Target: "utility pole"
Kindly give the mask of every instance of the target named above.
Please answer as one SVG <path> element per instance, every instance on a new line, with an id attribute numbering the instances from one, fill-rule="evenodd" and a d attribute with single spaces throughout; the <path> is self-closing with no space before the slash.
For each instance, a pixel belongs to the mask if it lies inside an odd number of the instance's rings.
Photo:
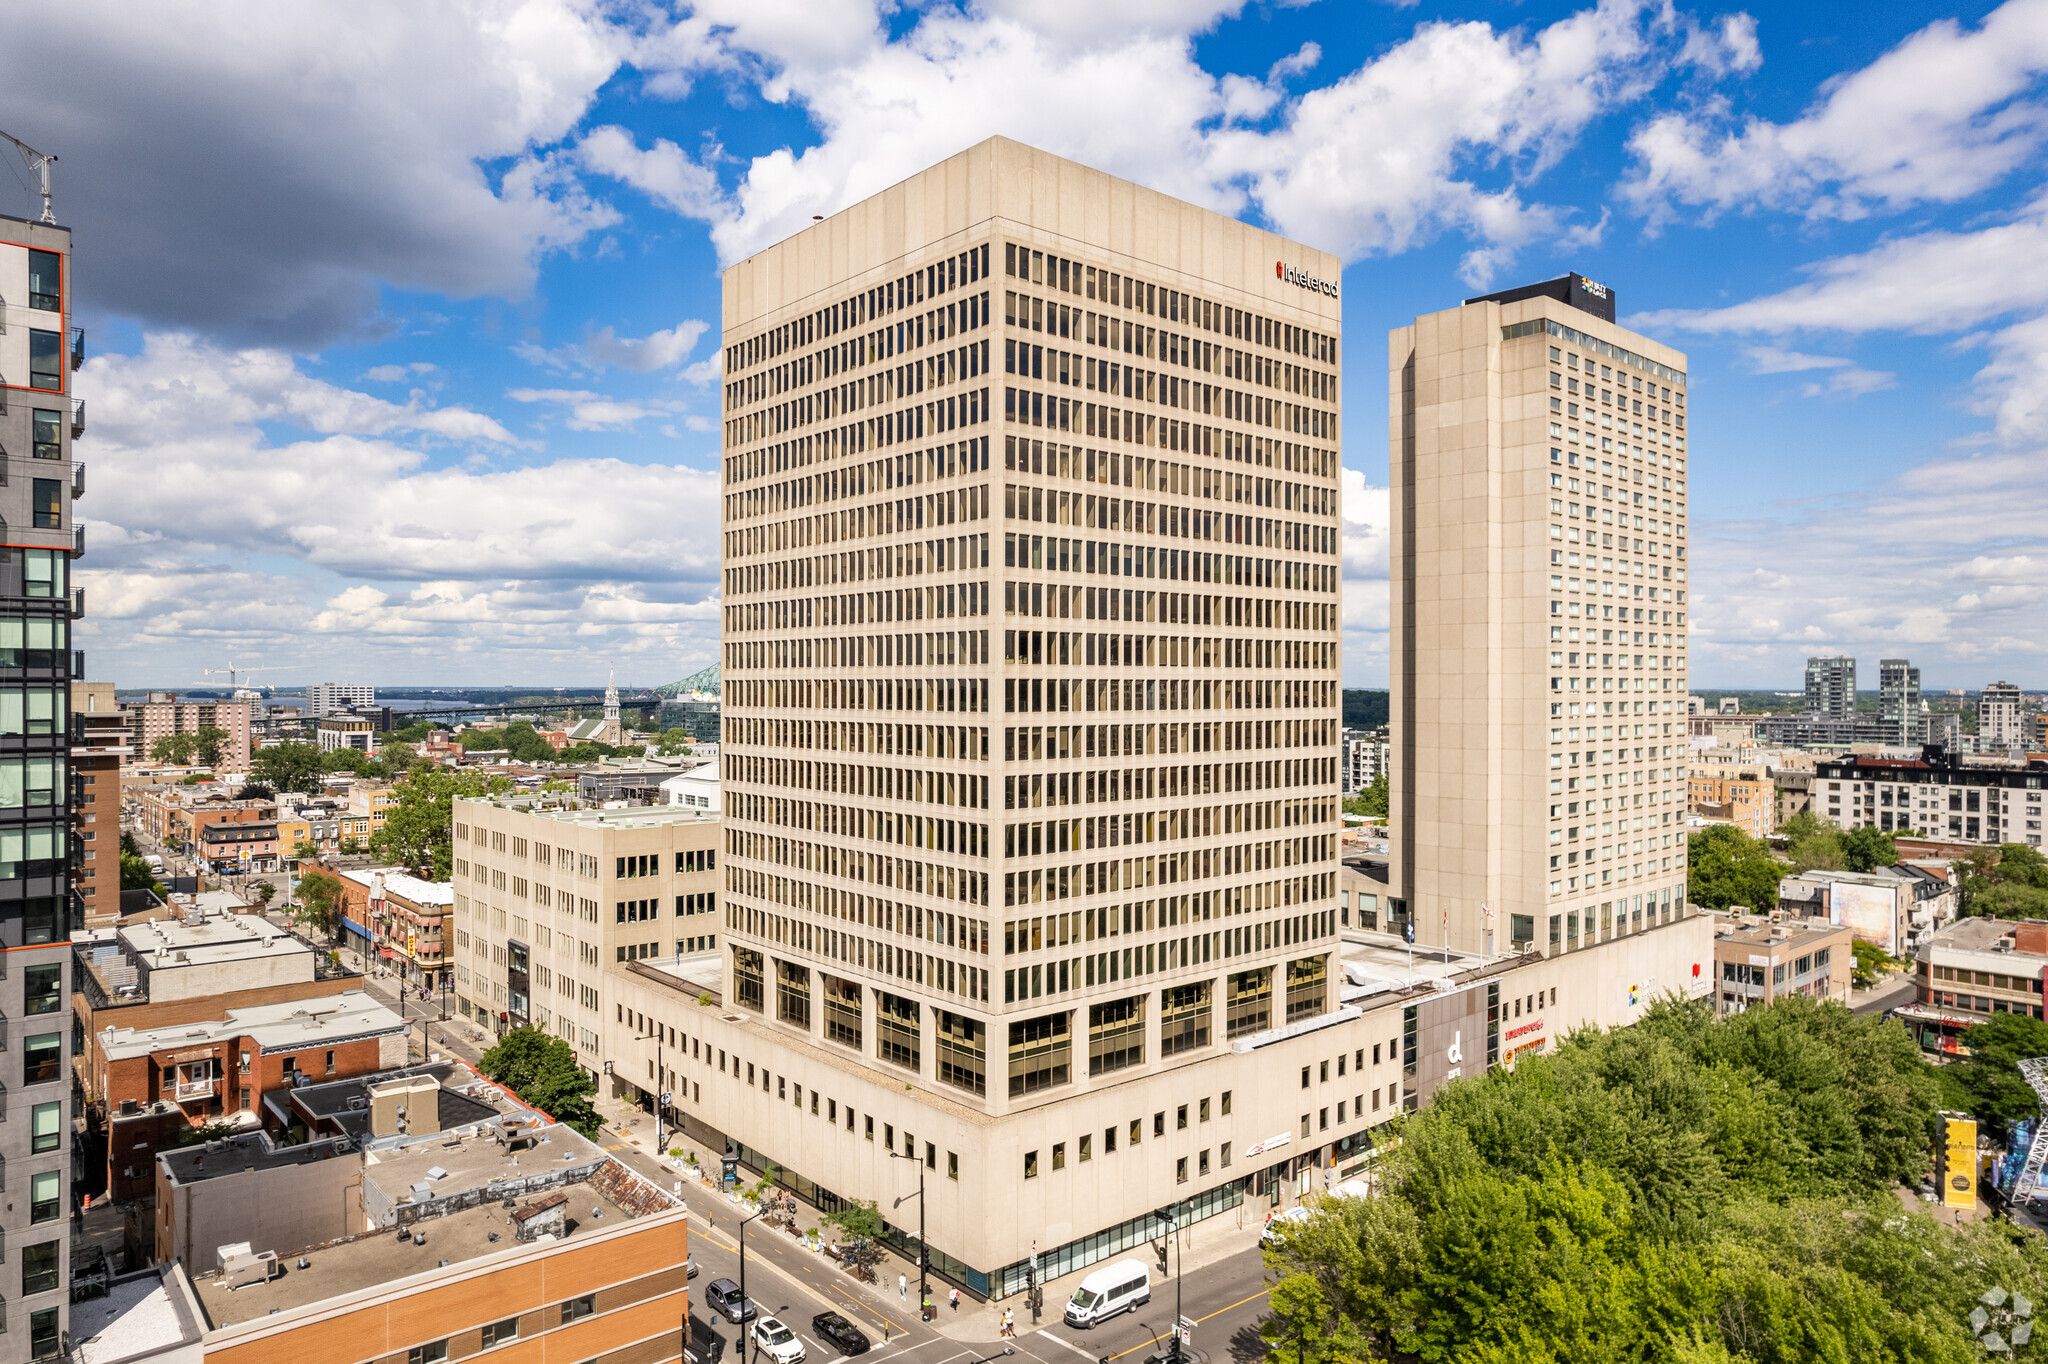
<path id="1" fill-rule="evenodd" d="M 740 1220 L 738 1233 L 739 1255 L 739 1269 L 741 1298 L 739 1326 L 743 1334 L 743 1342 L 749 1342 L 753 1339 L 746 1320 L 751 1304 L 746 1291 L 745 1231 L 747 1223 L 763 1215 L 767 1209 L 761 1209 L 751 1216 Z M 748 1347 L 743 1343 L 742 1360 L 746 1358 L 749 1352 Z"/>
<path id="2" fill-rule="evenodd" d="M 929 1258 L 925 1237 L 926 1231 L 924 1165 L 914 1150 L 908 1154 L 892 1151 L 889 1156 L 893 1159 L 910 1159 L 915 1163 L 918 1171 L 919 1188 L 916 1196 L 919 1202 L 920 1216 L 918 1240 L 918 1256 L 920 1303 L 920 1318 L 923 1319 L 923 1306 L 928 1295 L 927 1279 Z M 898 1208 L 904 1200 L 900 1198 L 895 1201 Z"/>
<path id="3" fill-rule="evenodd" d="M 1170 1357 L 1174 1364 L 1180 1364 L 1183 1357 L 1181 1340 L 1184 1317 L 1182 1309 L 1182 1281 L 1181 1274 L 1183 1255 L 1178 1242 L 1178 1215 L 1186 1200 L 1181 1200 L 1169 1207 L 1155 1210 L 1155 1218 L 1165 1223 L 1174 1241 L 1175 1257 L 1176 1313 Z"/>
<path id="4" fill-rule="evenodd" d="M 634 1041 L 654 1040 L 656 1044 L 656 1097 L 655 1108 L 656 1124 L 655 1145 L 658 1159 L 666 1149 L 663 1133 L 663 1111 L 667 1105 L 668 1094 L 665 1088 L 666 1081 L 662 1050 L 663 1034 L 658 1028 L 654 1034 L 637 1036 Z"/>

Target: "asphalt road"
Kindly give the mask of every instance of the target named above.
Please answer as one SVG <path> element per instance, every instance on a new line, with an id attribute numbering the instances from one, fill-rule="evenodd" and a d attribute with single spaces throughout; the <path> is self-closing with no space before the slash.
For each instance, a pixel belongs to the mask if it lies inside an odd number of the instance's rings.
<path id="1" fill-rule="evenodd" d="M 1900 973 L 1875 989 L 1852 998 L 1851 1004 L 1852 1012 L 1858 1015 L 1872 1015 L 1912 1002 L 1916 996 L 1915 978 L 1910 973 Z"/>

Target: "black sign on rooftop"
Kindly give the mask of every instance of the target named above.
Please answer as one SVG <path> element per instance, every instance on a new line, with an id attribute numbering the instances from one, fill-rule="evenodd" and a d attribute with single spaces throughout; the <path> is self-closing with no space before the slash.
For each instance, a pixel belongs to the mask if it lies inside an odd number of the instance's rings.
<path id="1" fill-rule="evenodd" d="M 1490 301 L 1505 304 L 1536 297 L 1553 298 L 1609 322 L 1615 321 L 1615 299 L 1613 290 L 1574 272 L 1557 279 L 1466 299 L 1467 304 Z"/>

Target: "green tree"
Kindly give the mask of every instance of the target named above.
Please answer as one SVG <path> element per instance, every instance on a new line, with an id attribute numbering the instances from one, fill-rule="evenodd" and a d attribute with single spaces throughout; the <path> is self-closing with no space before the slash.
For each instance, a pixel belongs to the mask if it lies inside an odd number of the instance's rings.
<path id="1" fill-rule="evenodd" d="M 1772 855 L 1768 845 L 1729 825 L 1714 825 L 1691 835 L 1688 841 L 1689 865 L 1688 896 L 1691 902 L 1707 909 L 1719 910 L 1738 905 L 1762 912 L 1777 907 L 1779 881 L 1790 869 Z"/>
<path id="2" fill-rule="evenodd" d="M 886 1224 L 875 1201 L 853 1200 L 847 1202 L 835 1211 L 825 1214 L 823 1220 L 837 1229 L 840 1243 L 850 1247 L 841 1260 L 850 1273 L 866 1282 L 874 1283 L 880 1256 L 879 1245 L 886 1231 Z"/>
<path id="3" fill-rule="evenodd" d="M 1784 822 L 1779 831 L 1787 842 L 1787 860 L 1792 871 L 1801 872 L 1820 870 L 1847 870 L 1849 860 L 1841 832 L 1809 811 L 1799 811 Z"/>
<path id="4" fill-rule="evenodd" d="M 1944 1069 L 1944 1078 L 1953 1080 L 1966 1100 L 1960 1106 L 2001 1133 L 2008 1131 L 2012 1123 L 2038 1113 L 2038 1095 L 2019 1074 L 2019 1061 L 2048 1055 L 2048 1023 L 2013 1013 L 1995 1013 L 1968 1029 L 1962 1040 L 1970 1053 Z"/>
<path id="5" fill-rule="evenodd" d="M 276 896 L 277 888 L 273 883 L 268 881 L 258 881 L 250 889 L 251 896 L 260 908 L 267 908 L 270 902 Z"/>
<path id="6" fill-rule="evenodd" d="M 1344 813 L 1367 818 L 1384 820 L 1388 815 L 1390 799 L 1388 776 L 1382 772 L 1367 786 L 1344 801 Z"/>
<path id="7" fill-rule="evenodd" d="M 655 751 L 662 756 L 687 755 L 691 753 L 693 744 L 691 736 L 686 730 L 678 727 L 664 730 L 660 735 L 655 745 Z"/>
<path id="8" fill-rule="evenodd" d="M 2023 918 L 2048 917 L 2048 863 L 2039 850 L 2023 844 L 2006 844 L 1993 848 L 1978 848 L 1960 860 L 1961 913 L 1974 916 Z"/>
<path id="9" fill-rule="evenodd" d="M 329 938 L 334 937 L 340 925 L 343 893 L 343 884 L 338 878 L 324 871 L 314 870 L 300 878 L 297 885 L 298 904 L 295 921 Z"/>
<path id="10" fill-rule="evenodd" d="M 1865 824 L 1842 835 L 1841 843 L 1848 871 L 1859 873 L 1867 873 L 1882 867 L 1894 866 L 1898 861 L 1894 834 Z"/>
<path id="11" fill-rule="evenodd" d="M 277 791 L 289 791 L 311 794 L 321 791 L 322 755 L 316 744 L 298 741 L 285 741 L 264 746 L 251 756 L 251 777 Z"/>
<path id="12" fill-rule="evenodd" d="M 320 855 L 320 850 L 316 844 L 309 839 L 303 839 L 298 841 L 293 850 L 293 858 L 301 860 L 316 860 Z"/>
<path id="13" fill-rule="evenodd" d="M 166 893 L 154 870 L 141 855 L 124 846 L 119 855 L 120 866 L 121 890 L 145 889 L 154 892 L 161 900 Z"/>
<path id="14" fill-rule="evenodd" d="M 160 737 L 151 747 L 150 756 L 156 762 L 182 766 L 192 763 L 197 743 L 197 736 L 188 732 Z"/>
<path id="15" fill-rule="evenodd" d="M 1894 969 L 1901 964 L 1898 960 L 1885 952 L 1875 944 L 1859 939 L 1852 939 L 1851 947 L 1854 960 L 1852 968 L 1852 987 L 1859 990 L 1867 990 L 1874 987 L 1880 973 Z"/>
<path id="16" fill-rule="evenodd" d="M 527 1103 L 591 1138 L 595 1136 L 602 1122 L 589 1101 L 597 1087 L 595 1079 L 577 1064 L 574 1050 L 564 1041 L 530 1027 L 513 1029 L 480 1058 L 479 1070 L 490 1079 L 507 1087 Z"/>
<path id="17" fill-rule="evenodd" d="M 202 726 L 193 733 L 193 754 L 199 764 L 208 767 L 218 766 L 223 760 L 229 737 L 227 731 L 215 726 Z"/>
<path id="18" fill-rule="evenodd" d="M 428 868 L 430 880 L 445 881 L 452 876 L 452 803 L 455 798 L 494 795 L 510 789 L 510 779 L 477 772 L 423 766 L 413 769 L 395 789 L 396 803 L 387 808 L 385 824 L 371 836 L 371 850 L 384 860 L 407 868 Z"/>

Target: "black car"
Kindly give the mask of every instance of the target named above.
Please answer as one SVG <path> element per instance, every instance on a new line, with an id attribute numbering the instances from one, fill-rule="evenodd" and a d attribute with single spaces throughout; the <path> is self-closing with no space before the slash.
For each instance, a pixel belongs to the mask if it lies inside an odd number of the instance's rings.
<path id="1" fill-rule="evenodd" d="M 871 1348 L 869 1339 L 848 1320 L 836 1312 L 828 1311 L 816 1315 L 811 1322 L 814 1333 L 819 1339 L 848 1356 L 862 1354 Z"/>
<path id="2" fill-rule="evenodd" d="M 710 1308 L 730 1322 L 740 1325 L 754 1318 L 756 1314 L 755 1306 L 750 1299 L 744 1298 L 739 1285 L 730 1279 L 720 1278 L 712 1281 L 706 1290 L 706 1300 Z"/>

